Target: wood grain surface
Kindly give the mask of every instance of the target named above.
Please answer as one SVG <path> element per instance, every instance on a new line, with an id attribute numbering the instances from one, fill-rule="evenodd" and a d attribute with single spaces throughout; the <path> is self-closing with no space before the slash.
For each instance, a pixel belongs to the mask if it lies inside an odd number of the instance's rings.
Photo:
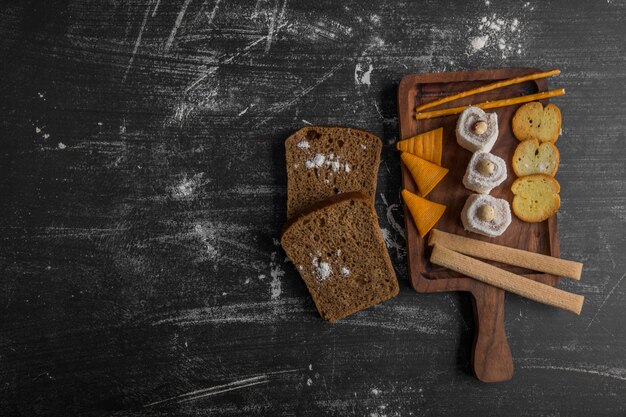
<path id="1" fill-rule="evenodd" d="M 140 1 L 6 0 L 0 6 L 0 272 L 0 415 L 5 416 L 282 416 L 441 416 L 462 413 L 467 416 L 623 416 L 626 409 L 626 279 L 626 110 L 626 4 L 622 1 L 429 1 L 420 2 L 241 0 L 144 0 Z M 587 297 L 581 317 L 506 294 L 504 327 L 515 365 L 515 378 L 503 384 L 482 384 L 470 374 L 471 341 L 476 327 L 467 293 L 416 294 L 407 279 L 400 168 L 394 148 L 398 137 L 396 91 L 405 74 L 507 67 L 561 68 L 563 74 L 549 81 L 552 88 L 567 88 L 567 95 L 558 99 L 564 119 L 559 173 L 562 207 L 558 217 L 562 257 L 585 263 L 581 282 L 564 281 L 560 287 Z M 397 298 L 331 325 L 320 320 L 300 278 L 276 243 L 286 216 L 284 138 L 308 123 L 353 126 L 372 131 L 384 140 L 375 204 L 402 290 Z"/>

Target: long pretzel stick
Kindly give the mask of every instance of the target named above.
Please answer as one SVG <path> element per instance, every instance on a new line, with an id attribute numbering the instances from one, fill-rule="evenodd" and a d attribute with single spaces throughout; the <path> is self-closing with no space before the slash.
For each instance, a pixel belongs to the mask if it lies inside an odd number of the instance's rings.
<path id="1" fill-rule="evenodd" d="M 430 260 L 433 264 L 440 265 L 485 283 L 530 299 L 542 303 L 566 310 L 576 314 L 580 314 L 584 300 L 583 296 L 567 292 L 520 276 L 438 245 L 434 245 Z"/>
<path id="2" fill-rule="evenodd" d="M 488 109 L 507 106 L 540 100 L 565 94 L 565 89 L 556 89 L 545 92 L 511 98 L 492 101 L 446 109 L 438 110 L 427 112 L 417 113 L 415 117 L 419 120 L 440 117 L 450 115 L 458 114 L 470 106 L 478 107 L 484 109 Z"/>
<path id="3" fill-rule="evenodd" d="M 548 77 L 561 74 L 561 70 L 556 69 L 548 71 L 535 73 L 524 76 L 517 77 L 492 83 L 473 89 L 441 98 L 421 105 L 416 108 L 416 112 L 418 112 L 452 101 L 462 98 L 500 88 L 511 85 L 519 84 L 524 82 Z"/>
<path id="4" fill-rule="evenodd" d="M 537 271 L 570 278 L 576 280 L 580 280 L 583 265 L 581 263 L 562 259 L 527 251 L 494 244 L 436 230 L 431 230 L 428 242 L 429 246 L 439 245 L 463 254 L 489 260 L 496 261 Z"/>

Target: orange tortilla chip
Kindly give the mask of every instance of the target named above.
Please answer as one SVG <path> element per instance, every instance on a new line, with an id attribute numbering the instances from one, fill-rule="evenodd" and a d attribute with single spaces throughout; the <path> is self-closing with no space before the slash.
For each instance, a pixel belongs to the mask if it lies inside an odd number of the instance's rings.
<path id="1" fill-rule="evenodd" d="M 442 165 L 443 140 L 443 135 L 441 134 L 435 137 L 435 147 L 434 149 L 435 151 L 432 162 L 440 166 Z"/>
<path id="2" fill-rule="evenodd" d="M 407 139 L 397 142 L 397 149 L 401 151 L 410 153 L 441 166 L 443 128 L 439 128 L 437 129 L 422 133 Z"/>
<path id="3" fill-rule="evenodd" d="M 422 238 L 432 229 L 442 216 L 446 208 L 444 205 L 427 200 L 404 189 L 402 192 L 403 199 L 412 216 L 420 236 Z"/>
<path id="4" fill-rule="evenodd" d="M 440 166 L 441 166 L 442 162 L 442 155 L 443 139 L 443 135 L 439 135 L 435 138 L 435 142 L 433 158 L 431 161 L 432 162 Z"/>
<path id="5" fill-rule="evenodd" d="M 418 188 L 420 194 L 425 198 L 443 178 L 447 174 L 449 170 L 412 154 L 404 152 L 401 155 L 402 162 L 407 166 Z"/>

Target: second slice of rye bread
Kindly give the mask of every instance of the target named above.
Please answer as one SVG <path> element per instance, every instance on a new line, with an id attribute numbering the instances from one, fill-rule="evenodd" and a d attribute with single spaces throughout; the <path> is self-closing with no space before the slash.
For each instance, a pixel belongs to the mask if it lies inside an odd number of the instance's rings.
<path id="1" fill-rule="evenodd" d="M 332 197 L 316 204 L 299 213 L 287 223 L 281 237 L 281 245 L 299 272 L 307 287 L 321 316 L 326 320 L 334 322 L 348 315 L 379 303 L 395 296 L 399 292 L 398 282 L 384 242 L 370 197 L 361 193 L 351 192 Z"/>
<path id="2" fill-rule="evenodd" d="M 288 187 L 287 219 L 315 203 L 337 194 L 356 191 L 364 193 L 373 201 L 375 194 L 382 142 L 378 137 L 368 132 L 353 128 L 309 126 L 299 130 L 285 140 Z"/>

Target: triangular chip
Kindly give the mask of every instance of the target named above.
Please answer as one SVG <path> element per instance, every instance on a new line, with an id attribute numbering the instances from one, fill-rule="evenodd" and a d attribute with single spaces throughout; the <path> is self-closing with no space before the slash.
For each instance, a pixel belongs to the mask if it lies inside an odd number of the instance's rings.
<path id="1" fill-rule="evenodd" d="M 433 156 L 433 157 L 431 161 L 432 162 L 440 166 L 441 166 L 442 161 L 443 141 L 443 137 L 441 134 L 435 137 L 434 145 Z"/>
<path id="2" fill-rule="evenodd" d="M 425 198 L 443 178 L 448 173 L 448 169 L 438 166 L 433 163 L 412 154 L 405 152 L 401 153 L 401 159 L 410 171 L 413 178 L 417 185 L 419 192 Z"/>
<path id="3" fill-rule="evenodd" d="M 443 137 L 443 128 L 439 128 L 437 129 L 422 133 L 407 139 L 397 142 L 396 148 L 401 151 L 410 153 L 441 166 L 441 161 Z"/>
<path id="4" fill-rule="evenodd" d="M 434 226 L 442 216 L 446 208 L 444 205 L 427 200 L 412 193 L 405 189 L 402 192 L 403 199 L 412 216 L 420 236 L 423 238 Z"/>

